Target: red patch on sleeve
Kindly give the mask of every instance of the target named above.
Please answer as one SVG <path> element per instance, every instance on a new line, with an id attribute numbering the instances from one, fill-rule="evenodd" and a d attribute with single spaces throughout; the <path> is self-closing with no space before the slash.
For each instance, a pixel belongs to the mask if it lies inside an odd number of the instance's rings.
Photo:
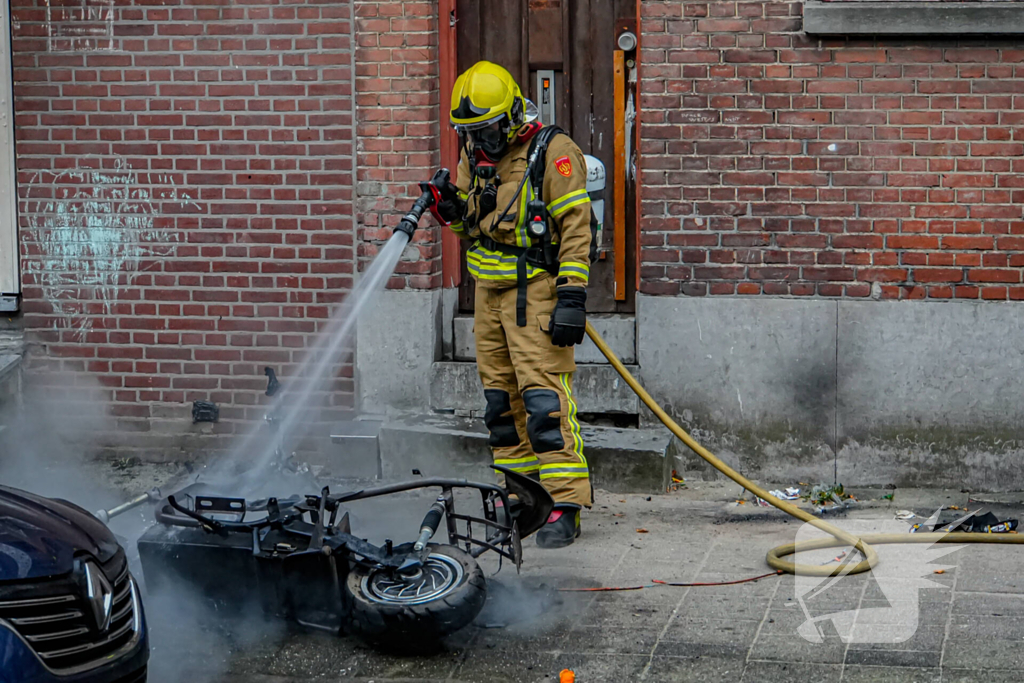
<path id="1" fill-rule="evenodd" d="M 568 156 L 564 156 L 555 160 L 554 164 L 558 172 L 565 177 L 570 177 L 572 173 L 572 164 L 570 159 Z"/>

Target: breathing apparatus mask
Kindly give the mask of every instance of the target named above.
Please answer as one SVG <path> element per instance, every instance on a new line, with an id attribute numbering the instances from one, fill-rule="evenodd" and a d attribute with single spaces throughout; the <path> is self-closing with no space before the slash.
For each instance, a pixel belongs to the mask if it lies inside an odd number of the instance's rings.
<path id="1" fill-rule="evenodd" d="M 476 175 L 483 180 L 488 181 L 492 180 L 497 176 L 496 163 L 508 152 L 510 127 L 507 117 L 503 117 L 504 120 L 486 123 L 479 126 L 458 126 L 457 130 L 460 136 L 463 146 L 467 148 L 470 161 Z"/>

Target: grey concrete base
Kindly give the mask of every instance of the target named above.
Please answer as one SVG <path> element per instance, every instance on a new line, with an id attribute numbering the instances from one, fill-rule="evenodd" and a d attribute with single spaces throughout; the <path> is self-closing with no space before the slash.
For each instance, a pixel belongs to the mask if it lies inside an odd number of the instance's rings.
<path id="1" fill-rule="evenodd" d="M 810 0 L 804 4 L 804 31 L 809 34 L 862 36 L 860 35 L 953 35 L 974 34 L 1007 35 L 1024 33 L 1024 9 L 1019 2 L 994 2 L 989 0 L 960 2 L 944 2 L 904 0 L 896 2 L 825 2 Z"/>
<path id="2" fill-rule="evenodd" d="M 636 362 L 636 322 L 634 316 L 602 315 L 588 315 L 588 320 L 623 363 L 631 364 Z M 472 316 L 458 316 L 453 319 L 454 341 L 453 359 L 457 361 L 475 361 L 476 355 Z M 587 336 L 582 344 L 575 348 L 575 359 L 578 364 L 605 364 L 609 362 Z"/>
<path id="3" fill-rule="evenodd" d="M 405 411 L 422 411 L 430 397 L 429 380 L 431 364 L 440 357 L 442 340 L 440 319 L 442 295 L 439 291 L 404 290 L 383 292 L 372 302 L 373 310 L 361 318 L 357 330 L 356 357 L 356 376 L 359 407 L 363 412 L 384 414 Z"/>
<path id="4" fill-rule="evenodd" d="M 574 393 L 580 413 L 618 413 L 634 415 L 639 411 L 639 400 L 610 365 L 578 365 L 574 378 Z M 462 362 L 437 362 L 430 367 L 430 409 L 437 411 L 458 411 L 467 415 L 477 413 L 482 415 L 485 407 L 482 387 L 478 375 L 476 363 Z"/>
<path id="5" fill-rule="evenodd" d="M 831 481 L 834 476 L 847 485 L 950 486 L 963 483 L 976 490 L 1024 489 L 1024 308 L 1016 303 L 661 297 L 639 296 L 637 300 L 635 373 L 654 398 L 706 445 L 748 476 L 775 481 Z M 382 299 L 383 312 L 360 336 L 360 394 L 364 405 L 381 413 L 438 411 L 470 416 L 483 414 L 483 398 L 475 363 L 431 360 L 440 355 L 439 327 L 440 295 L 400 292 Z M 658 424 L 609 365 L 580 365 L 577 372 L 575 389 L 581 412 L 639 414 L 642 428 Z M 677 452 L 691 476 L 719 476 L 681 445 Z"/>
<path id="6" fill-rule="evenodd" d="M 493 481 L 492 457 L 487 441 L 488 435 L 481 419 L 428 415 L 391 420 L 383 425 L 380 432 L 380 447 L 383 478 L 387 479 L 410 478 L 413 469 L 419 470 L 423 477 L 463 477 L 485 481 Z M 629 430 L 593 427 L 583 427 L 582 433 L 595 487 L 618 492 L 662 492 L 676 464 L 669 447 L 671 435 L 665 430 Z"/>
<path id="7" fill-rule="evenodd" d="M 643 297 L 638 297 L 638 358 L 645 388 L 702 442 L 746 475 L 774 481 L 831 481 L 834 475 L 847 485 L 967 486 L 975 490 L 1024 489 L 1024 342 L 1024 309 L 1015 304 L 966 302 L 905 302 Z M 683 448 L 684 467 L 698 476 L 718 477 L 698 457 Z M 654 417 L 644 410 L 642 421 L 648 424 Z"/>

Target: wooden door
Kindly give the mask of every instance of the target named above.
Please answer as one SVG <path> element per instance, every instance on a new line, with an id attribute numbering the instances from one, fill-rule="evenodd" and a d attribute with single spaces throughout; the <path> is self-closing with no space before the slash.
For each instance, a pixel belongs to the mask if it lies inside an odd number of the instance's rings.
<path id="1" fill-rule="evenodd" d="M 511 72 L 528 98 L 539 104 L 537 71 L 554 71 L 555 123 L 573 138 L 583 152 L 601 159 L 606 169 L 604 224 L 598 261 L 592 264 L 587 310 L 604 313 L 634 311 L 636 272 L 635 174 L 616 178 L 615 137 L 615 54 L 622 31 L 636 32 L 637 0 L 457 0 L 457 66 L 460 73 L 482 59 L 500 64 Z M 463 259 L 459 306 L 463 312 L 473 311 L 473 285 Z M 623 225 L 616 225 L 615 181 L 626 187 L 619 199 L 625 210 Z M 622 91 L 636 99 L 635 84 L 629 84 L 629 69 L 618 75 Z M 636 125 L 628 130 L 629 146 L 635 157 L 637 134 Z M 616 273 L 616 232 L 621 230 L 618 243 L 620 266 Z M 626 60 L 636 60 L 636 50 L 626 53 Z M 616 276 L 620 293 L 616 298 Z"/>

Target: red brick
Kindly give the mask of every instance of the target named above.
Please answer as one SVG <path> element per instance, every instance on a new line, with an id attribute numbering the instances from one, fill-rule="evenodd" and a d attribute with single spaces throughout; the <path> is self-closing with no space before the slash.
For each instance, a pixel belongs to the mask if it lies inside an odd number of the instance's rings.
<path id="1" fill-rule="evenodd" d="M 913 272 L 914 281 L 925 283 L 938 282 L 962 282 L 964 273 L 962 269 L 948 268 L 916 268 Z"/>

